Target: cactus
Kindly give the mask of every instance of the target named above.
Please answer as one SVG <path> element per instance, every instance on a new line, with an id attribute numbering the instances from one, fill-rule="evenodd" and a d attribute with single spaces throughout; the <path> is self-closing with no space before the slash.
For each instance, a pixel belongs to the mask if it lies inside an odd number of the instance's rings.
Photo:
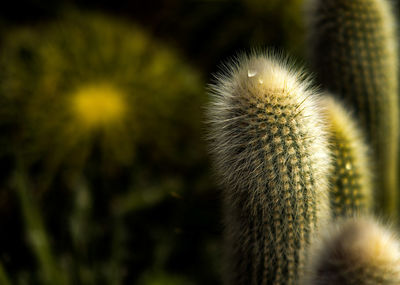
<path id="1" fill-rule="evenodd" d="M 354 217 L 340 221 L 336 224 L 329 225 L 320 243 L 313 246 L 310 261 L 306 271 L 306 276 L 301 284 L 308 285 L 332 285 L 337 284 L 356 285 L 373 285 L 377 284 L 388 285 L 400 284 L 400 244 L 397 236 L 386 227 L 380 224 L 370 217 Z"/>
<path id="2" fill-rule="evenodd" d="M 372 186 L 370 166 L 370 162 L 368 158 L 368 150 L 362 133 L 351 116 L 342 106 L 339 101 L 328 95 L 323 97 L 322 104 L 327 118 L 329 138 L 333 156 L 333 171 L 330 180 L 330 195 L 332 212 L 334 217 L 349 216 L 362 212 L 366 213 L 372 211 Z"/>
<path id="3" fill-rule="evenodd" d="M 356 116 L 360 121 L 367 137 L 371 143 L 374 160 L 374 172 L 377 179 L 376 183 L 377 195 L 377 209 L 382 210 L 388 215 L 396 215 L 397 196 L 396 191 L 398 168 L 396 156 L 398 152 L 398 129 L 399 125 L 397 69 L 398 59 L 394 18 L 388 0 L 329 0 L 323 1 L 311 0 L 309 4 L 309 48 L 311 60 L 321 84 L 330 91 L 337 94 L 354 108 Z"/>
<path id="4" fill-rule="evenodd" d="M 217 83 L 211 88 L 212 101 L 209 107 L 209 117 L 212 130 L 210 136 L 216 167 L 222 178 L 225 230 L 225 284 L 295 284 L 301 274 L 307 254 L 306 250 L 321 223 L 326 223 L 329 217 L 327 190 L 327 178 L 330 166 L 329 148 L 325 131 L 318 107 L 318 96 L 310 86 L 310 82 L 303 72 L 294 70 L 288 61 L 270 54 L 262 55 L 244 56 L 230 65 L 226 71 L 218 77 Z"/>

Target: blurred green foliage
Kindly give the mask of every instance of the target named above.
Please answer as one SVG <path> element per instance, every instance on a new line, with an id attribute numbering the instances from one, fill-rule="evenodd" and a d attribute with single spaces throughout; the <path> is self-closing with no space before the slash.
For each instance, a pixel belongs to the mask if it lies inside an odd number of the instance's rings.
<path id="1" fill-rule="evenodd" d="M 12 3 L 0 10 L 0 148 L 0 230 L 5 234 L 0 236 L 0 283 L 20 284 L 220 284 L 220 232 L 221 231 L 219 191 L 206 153 L 203 109 L 207 100 L 205 86 L 221 61 L 240 51 L 268 46 L 288 50 L 297 55 L 302 56 L 303 34 L 300 0 L 188 1 L 168 0 L 145 3 L 141 1 L 118 1 L 112 4 L 108 1 L 25 1 Z M 117 124 L 88 129 L 71 108 L 74 96 L 88 86 L 97 86 L 101 93 L 110 85 L 122 99 L 126 110 Z"/>

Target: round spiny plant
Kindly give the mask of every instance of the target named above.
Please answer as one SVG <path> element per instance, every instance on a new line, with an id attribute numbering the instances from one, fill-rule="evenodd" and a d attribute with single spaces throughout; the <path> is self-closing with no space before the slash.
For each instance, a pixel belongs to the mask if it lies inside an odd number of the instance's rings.
<path id="1" fill-rule="evenodd" d="M 92 152 L 96 152 L 110 165 L 131 165 L 137 153 L 148 161 L 163 162 L 167 168 L 168 162 L 189 165 L 203 151 L 199 141 L 201 114 L 201 106 L 204 99 L 201 80 L 198 75 L 169 49 L 153 40 L 135 25 L 98 14 L 69 11 L 59 20 L 34 27 L 21 27 L 10 30 L 6 35 L 0 50 L 0 93 L 3 110 L 0 114 L 4 120 L 13 126 L 13 144 L 28 165 L 40 162 L 47 171 L 55 171 L 61 164 L 68 163 L 74 166 L 82 166 Z"/>

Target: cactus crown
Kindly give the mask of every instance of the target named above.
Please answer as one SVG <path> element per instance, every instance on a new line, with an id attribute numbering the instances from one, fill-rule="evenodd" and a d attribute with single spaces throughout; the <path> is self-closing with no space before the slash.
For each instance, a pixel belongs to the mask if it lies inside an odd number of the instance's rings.
<path id="1" fill-rule="evenodd" d="M 242 56 L 236 61 L 228 65 L 225 71 L 217 76 L 217 83 L 211 86 L 212 101 L 210 105 L 208 115 L 211 128 L 210 137 L 212 144 L 212 152 L 217 156 L 215 160 L 217 167 L 226 183 L 230 184 L 234 181 L 238 170 L 242 172 L 243 168 L 238 166 L 243 160 L 232 161 L 232 155 L 241 152 L 244 159 L 249 159 L 245 155 L 245 151 L 253 151 L 249 147 L 255 143 L 255 139 L 262 139 L 266 141 L 277 141 L 286 136 L 290 144 L 300 133 L 307 132 L 311 129 L 315 130 L 311 137 L 306 137 L 303 145 L 312 140 L 316 141 L 309 155 L 316 156 L 314 161 L 320 169 L 325 169 L 329 164 L 329 156 L 322 150 L 326 147 L 324 143 L 326 132 L 320 123 L 323 119 L 318 110 L 318 95 L 314 95 L 315 91 L 312 86 L 309 77 L 301 70 L 294 70 L 292 62 L 288 59 L 270 52 L 265 55 Z M 248 183 L 249 179 L 244 179 L 239 183 Z M 247 175 L 253 175 L 258 172 L 247 172 Z M 283 140 L 279 145 L 283 145 L 287 141 Z M 274 152 L 273 149 L 266 152 Z M 298 125 L 289 126 L 294 123 Z"/>

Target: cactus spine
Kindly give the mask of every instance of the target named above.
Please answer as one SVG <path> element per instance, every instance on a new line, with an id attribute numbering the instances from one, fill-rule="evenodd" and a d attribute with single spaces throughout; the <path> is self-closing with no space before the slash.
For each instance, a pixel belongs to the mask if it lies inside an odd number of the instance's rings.
<path id="1" fill-rule="evenodd" d="M 309 12 L 310 28 L 310 52 L 312 61 L 320 81 L 325 88 L 339 95 L 354 108 L 369 141 L 371 141 L 375 166 L 373 170 L 377 178 L 377 209 L 382 209 L 387 215 L 396 215 L 396 188 L 398 170 L 396 155 L 398 151 L 398 113 L 397 52 L 395 22 L 388 1 L 384 0 L 311 0 Z"/>
<path id="2" fill-rule="evenodd" d="M 330 180 L 330 185 L 331 189 L 330 194 L 331 205 L 333 216 L 337 217 L 344 216 L 352 216 L 356 213 L 365 212 L 369 212 L 372 208 L 372 184 L 370 176 L 371 175 L 369 167 L 370 163 L 368 159 L 368 150 L 361 132 L 348 112 L 344 109 L 340 103 L 332 97 L 327 95 L 323 98 L 322 103 L 327 118 L 329 138 L 333 156 L 333 171 Z"/>
<path id="3" fill-rule="evenodd" d="M 329 149 L 322 117 L 318 108 L 318 98 L 304 74 L 287 67 L 288 63 L 270 54 L 265 56 L 261 55 L 245 56 L 229 66 L 227 71 L 219 77 L 211 92 L 212 102 L 209 108 L 209 117 L 212 130 L 210 136 L 217 169 L 222 178 L 224 207 L 226 260 L 225 284 L 296 284 L 301 273 L 306 257 L 306 250 L 321 221 L 325 223 L 329 216 L 327 190 L 327 178 L 330 167 Z"/>
<path id="4" fill-rule="evenodd" d="M 400 245 L 397 237 L 391 232 L 371 218 L 361 217 L 356 217 L 338 222 L 338 224 L 330 225 L 330 229 L 325 232 L 321 243 L 312 248 L 311 260 L 307 269 L 307 276 L 302 284 L 307 285 L 332 285 L 337 284 L 356 285 L 376 285 L 374 284 L 391 285 L 400 284 Z"/>

